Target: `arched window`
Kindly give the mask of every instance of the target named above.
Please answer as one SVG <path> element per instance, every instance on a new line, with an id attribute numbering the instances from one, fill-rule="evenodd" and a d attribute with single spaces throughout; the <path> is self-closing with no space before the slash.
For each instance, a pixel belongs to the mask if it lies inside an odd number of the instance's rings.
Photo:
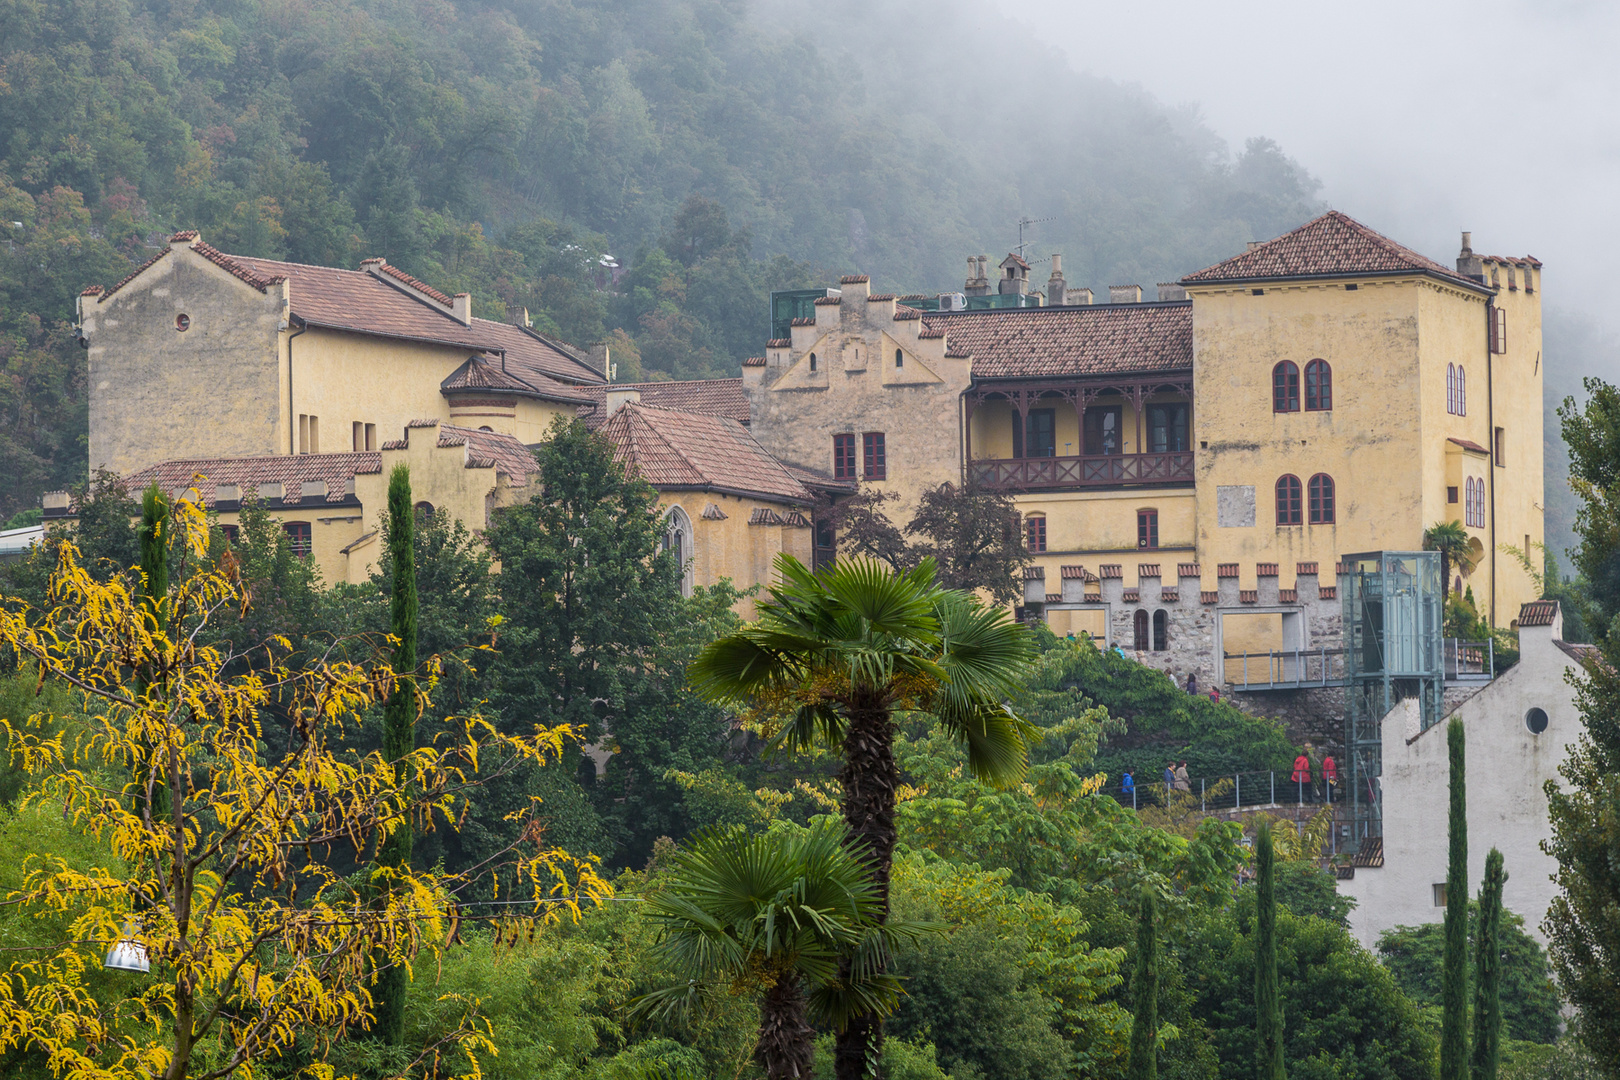
<path id="1" fill-rule="evenodd" d="M 1276 525 L 1281 526 L 1302 525 L 1302 484 L 1296 476 L 1285 474 L 1276 483 Z"/>
<path id="2" fill-rule="evenodd" d="M 419 501 L 414 506 L 415 514 L 418 520 L 432 517 L 435 509 L 434 505 L 428 501 Z"/>
<path id="3" fill-rule="evenodd" d="M 1309 523 L 1314 524 L 1333 524 L 1335 520 L 1335 485 L 1333 479 L 1326 474 L 1318 473 L 1311 477 L 1308 483 L 1308 505 Z"/>
<path id="4" fill-rule="evenodd" d="M 1159 652 L 1166 651 L 1168 647 L 1168 611 L 1161 609 L 1155 612 L 1153 616 L 1153 651 Z"/>
<path id="5" fill-rule="evenodd" d="M 808 358 L 809 364 L 809 371 L 813 373 L 817 371 L 817 356 L 814 352 L 810 353 Z"/>
<path id="6" fill-rule="evenodd" d="M 690 597 L 693 586 L 693 531 L 690 519 L 679 505 L 671 507 L 665 518 L 665 531 L 660 543 L 660 550 L 669 552 L 678 562 L 681 574 L 680 587 L 683 596 Z"/>
<path id="7" fill-rule="evenodd" d="M 1331 368 L 1324 360 L 1316 359 L 1309 362 L 1305 368 L 1305 411 L 1330 411 L 1332 407 L 1332 379 Z"/>
<path id="8" fill-rule="evenodd" d="M 1455 365 L 1448 362 L 1446 377 L 1446 405 L 1448 414 L 1455 414 Z"/>
<path id="9" fill-rule="evenodd" d="M 1457 415 L 1466 415 L 1466 372 L 1463 366 L 1459 364 L 1456 369 L 1456 395 L 1455 399 L 1456 405 L 1455 411 Z"/>
<path id="10" fill-rule="evenodd" d="M 1274 412 L 1291 412 L 1300 410 L 1300 374 L 1298 366 L 1294 362 L 1285 360 L 1274 366 L 1273 378 Z"/>
<path id="11" fill-rule="evenodd" d="M 903 351 L 900 349 L 896 349 L 895 354 L 895 367 L 899 368 L 903 367 Z"/>
<path id="12" fill-rule="evenodd" d="M 1134 616 L 1134 648 L 1138 651 L 1144 652 L 1149 650 L 1149 616 L 1146 610 L 1138 609 Z"/>

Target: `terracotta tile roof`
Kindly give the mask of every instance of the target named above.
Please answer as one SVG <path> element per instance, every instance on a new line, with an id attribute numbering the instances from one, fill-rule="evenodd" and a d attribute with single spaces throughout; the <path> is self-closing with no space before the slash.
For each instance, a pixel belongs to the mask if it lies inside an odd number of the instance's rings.
<path id="1" fill-rule="evenodd" d="M 1046 593 L 1046 603 L 1058 603 L 1062 601 L 1061 593 Z"/>
<path id="2" fill-rule="evenodd" d="M 750 421 L 750 401 L 743 387 L 741 378 L 650 382 L 629 384 L 619 383 L 580 389 L 593 404 L 580 408 L 579 414 L 589 428 L 596 429 L 602 425 L 607 389 L 634 389 L 639 391 L 641 404 L 667 409 L 726 417 L 745 425 Z"/>
<path id="3" fill-rule="evenodd" d="M 1045 574 L 1045 570 L 1043 566 L 1025 566 L 1024 575 L 1026 581 L 1040 580 L 1044 580 Z"/>
<path id="4" fill-rule="evenodd" d="M 1480 291 L 1489 291 L 1485 286 L 1380 234 L 1339 211 L 1331 211 L 1294 230 L 1240 254 L 1180 279 L 1183 284 L 1211 282 L 1395 274 L 1421 274 L 1438 277 Z"/>
<path id="5" fill-rule="evenodd" d="M 517 438 L 506 434 L 441 424 L 438 433 L 437 446 L 441 448 L 465 446 L 467 456 L 467 467 L 494 467 L 498 473 L 508 476 L 511 487 L 524 487 L 539 468 L 533 452 Z"/>
<path id="6" fill-rule="evenodd" d="M 199 238 L 200 234 L 197 230 L 179 230 L 170 237 L 170 243 L 185 243 Z"/>
<path id="7" fill-rule="evenodd" d="M 1060 575 L 1063 580 L 1087 580 L 1088 576 L 1087 572 L 1083 566 L 1075 565 L 1064 565 L 1060 567 Z"/>
<path id="8" fill-rule="evenodd" d="M 1469 440 L 1456 438 L 1448 438 L 1447 441 L 1468 450 L 1482 454 L 1489 455 L 1489 450 L 1485 447 L 1475 442 Z"/>
<path id="9" fill-rule="evenodd" d="M 948 356 L 972 355 L 975 378 L 1188 371 L 1193 365 L 1192 314 L 1190 302 L 1170 302 L 1161 304 L 989 310 L 926 315 L 924 337 L 931 330 L 944 330 L 948 336 Z"/>
<path id="10" fill-rule="evenodd" d="M 728 516 L 716 503 L 711 502 L 706 504 L 700 516 L 704 519 L 709 520 L 727 520 Z"/>
<path id="11" fill-rule="evenodd" d="M 897 305 L 893 318 L 894 321 L 908 321 L 920 319 L 922 314 L 921 310 L 900 305 Z"/>
<path id="12" fill-rule="evenodd" d="M 766 342 L 766 348 L 790 348 L 792 343 L 790 338 L 785 339 L 771 339 Z"/>
<path id="13" fill-rule="evenodd" d="M 376 265 L 381 272 L 426 295 L 440 304 L 448 307 L 453 304 L 453 298 L 421 281 L 379 258 L 366 261 Z"/>
<path id="14" fill-rule="evenodd" d="M 822 296 L 813 299 L 813 306 L 840 306 L 842 298 L 835 296 Z"/>
<path id="15" fill-rule="evenodd" d="M 97 289 L 101 294 L 101 300 L 105 300 L 157 262 L 169 254 L 169 248 L 164 248 L 136 268 L 109 288 L 102 290 Z"/>
<path id="16" fill-rule="evenodd" d="M 857 284 L 869 282 L 869 276 L 864 274 L 851 274 L 841 276 L 840 281 L 841 284 Z"/>
<path id="17" fill-rule="evenodd" d="M 1538 600 L 1522 604 L 1518 619 L 1520 627 L 1532 627 L 1551 626 L 1558 611 L 1558 600 Z"/>
<path id="18" fill-rule="evenodd" d="M 812 494 L 737 421 L 727 417 L 650 406 L 644 403 L 625 403 L 601 426 L 601 433 L 616 444 L 616 456 L 657 488 L 704 489 L 763 497 L 774 501 L 809 504 Z"/>
<path id="19" fill-rule="evenodd" d="M 890 294 L 872 294 L 868 296 L 868 302 L 879 302 L 892 301 L 896 299 L 896 294 L 888 293 Z"/>
<path id="20" fill-rule="evenodd" d="M 1572 643 L 1559 640 L 1553 643 L 1573 659 L 1584 665 L 1589 665 L 1602 660 L 1601 650 L 1596 645 Z"/>
<path id="21" fill-rule="evenodd" d="M 835 479 L 824 473 L 784 462 L 783 467 L 797 480 L 809 489 L 842 493 L 854 493 L 859 486 L 855 480 Z"/>
<path id="22" fill-rule="evenodd" d="M 605 382 L 605 375 L 590 363 L 588 358 L 567 344 L 517 325 L 472 317 L 470 330 L 477 333 L 493 347 L 506 351 L 508 372 L 531 382 L 536 378 L 556 379 L 566 383 L 597 384 Z"/>
<path id="23" fill-rule="evenodd" d="M 1179 587 L 1162 587 L 1160 598 L 1162 602 L 1179 602 Z"/>
<path id="24" fill-rule="evenodd" d="M 583 388 L 569 385 L 531 371 L 522 380 L 503 370 L 499 357 L 474 356 L 441 382 L 441 392 L 448 394 L 471 391 L 488 392 L 536 397 L 553 401 L 584 403 L 592 400 Z"/>
<path id="25" fill-rule="evenodd" d="M 262 292 L 267 291 L 269 285 L 286 279 L 287 275 L 273 271 L 263 272 L 248 265 L 244 262 L 224 253 L 200 240 L 196 240 L 190 245 L 191 250 Z"/>
<path id="26" fill-rule="evenodd" d="M 1004 266 L 1010 262 L 1015 266 L 1025 269 L 1029 269 L 1030 265 L 1020 256 L 1015 253 L 1009 253 L 1000 265 Z"/>
<path id="27" fill-rule="evenodd" d="M 783 518 L 770 509 L 762 507 L 756 507 L 751 513 L 748 521 L 748 525 L 780 525 L 785 523 Z"/>
<path id="28" fill-rule="evenodd" d="M 1539 269 L 1542 265 L 1541 261 L 1532 256 L 1517 257 L 1513 256 L 1502 256 L 1482 255 L 1478 257 L 1485 261 L 1490 261 L 1513 264 L 1519 266 L 1528 266 Z"/>
<path id="29" fill-rule="evenodd" d="M 744 359 L 741 366 L 746 367 L 762 367 L 766 366 L 766 357 L 749 357 Z"/>
<path id="30" fill-rule="evenodd" d="M 138 493 L 155 481 L 161 489 L 173 495 L 191 488 L 198 473 L 207 479 L 194 482 L 205 506 L 214 507 L 216 485 L 237 485 L 242 496 L 256 496 L 260 485 L 276 483 L 282 485 L 284 502 L 299 502 L 302 485 L 307 482 L 325 482 L 326 493 L 322 498 L 310 497 L 309 503 L 345 501 L 349 479 L 358 474 L 374 474 L 381 471 L 381 455 L 376 452 L 263 456 L 231 458 L 173 460 L 155 464 L 125 477 L 127 490 Z"/>
<path id="31" fill-rule="evenodd" d="M 814 318 L 806 317 L 795 317 L 790 322 L 790 326 L 801 327 L 814 326 L 815 322 Z"/>

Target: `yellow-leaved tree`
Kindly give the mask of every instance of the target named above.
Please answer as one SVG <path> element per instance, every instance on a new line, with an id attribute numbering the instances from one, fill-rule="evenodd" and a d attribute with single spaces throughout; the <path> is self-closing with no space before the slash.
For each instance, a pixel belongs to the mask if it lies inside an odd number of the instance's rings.
<path id="1" fill-rule="evenodd" d="M 12 908 L 71 918 L 64 939 L 0 957 L 0 1053 L 25 1051 L 68 1080 L 218 1080 L 293 1055 L 309 1075 L 333 1075 L 322 1062 L 332 1041 L 367 1028 L 378 964 L 409 965 L 453 939 L 472 876 L 372 865 L 376 843 L 406 821 L 420 830 L 455 825 L 475 788 L 528 763 L 554 763 L 573 732 L 555 727 L 512 738 L 477 716 L 419 719 L 417 747 L 395 762 L 355 748 L 363 712 L 387 699 L 396 681 L 380 643 L 338 642 L 324 655 L 291 666 L 285 640 L 244 651 L 222 643 L 213 629 L 228 610 L 251 602 L 229 559 L 209 560 L 207 520 L 195 502 L 180 499 L 164 520 L 176 584 L 157 597 L 143 598 L 139 571 L 100 584 L 78 564 L 73 546 L 63 543 L 45 610 L 0 600 L 0 648 L 76 694 L 83 716 L 66 725 L 50 714 L 0 719 L 13 759 L 31 778 L 25 799 L 51 806 L 108 852 L 105 866 L 75 865 L 48 852 L 32 853 L 22 888 L 3 900 Z M 503 932 L 572 915 L 611 894 L 594 861 L 549 846 L 532 825 L 514 846 L 477 868 L 478 880 L 501 882 Z M 478 1056 L 495 1051 L 470 1001 L 460 1026 L 434 1046 L 420 1047 L 405 1072 L 478 1075 Z M 115 946 L 124 963 L 151 967 L 108 992 L 105 979 L 87 979 Z M 418 702 L 424 702 L 437 666 L 432 661 L 415 672 Z M 262 720 L 274 709 L 287 731 L 271 739 Z"/>

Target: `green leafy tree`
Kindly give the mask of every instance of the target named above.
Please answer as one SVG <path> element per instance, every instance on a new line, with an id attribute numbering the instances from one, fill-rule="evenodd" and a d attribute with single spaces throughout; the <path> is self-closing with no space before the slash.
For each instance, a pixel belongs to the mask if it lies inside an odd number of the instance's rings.
<path id="1" fill-rule="evenodd" d="M 1138 924 L 1136 965 L 1131 987 L 1133 1006 L 1129 1056 L 1126 1073 L 1128 1080 L 1155 1080 L 1157 1073 L 1158 1007 L 1158 974 L 1159 960 L 1155 921 L 1156 915 L 1156 894 L 1150 889 L 1144 889 L 1141 897 Z"/>
<path id="2" fill-rule="evenodd" d="M 1441 1080 L 1463 1080 L 1467 1072 L 1468 1046 L 1467 1027 L 1468 995 L 1467 844 L 1465 734 L 1461 720 L 1454 717 L 1448 722 L 1449 784 L 1448 865 L 1444 926 L 1445 932 L 1442 991 Z"/>
<path id="3" fill-rule="evenodd" d="M 1620 906 L 1620 874 L 1616 873 L 1615 852 L 1620 850 L 1620 821 L 1613 809 L 1620 804 L 1620 643 L 1612 633 L 1599 639 L 1601 656 L 1576 679 L 1576 698 L 1585 726 L 1559 771 L 1561 780 L 1547 782 L 1551 836 L 1544 848 L 1559 862 L 1553 878 L 1560 891 L 1549 908 L 1545 926 L 1557 981 L 1581 1016 L 1582 1036 L 1595 1060 L 1611 1075 L 1620 1074 L 1620 925 L 1612 915 Z M 1597 527 L 1589 516 L 1582 527 Z M 1589 501 L 1581 514 L 1595 510 Z"/>
<path id="4" fill-rule="evenodd" d="M 842 1028 L 856 1014 L 888 1015 L 899 998 L 900 983 L 884 970 L 882 958 L 897 942 L 924 929 L 897 921 L 885 922 L 877 884 L 868 876 L 860 848 L 848 846 L 841 822 L 825 820 L 805 830 L 787 824 L 751 837 L 742 826 L 703 834 L 674 856 L 668 877 L 649 899 L 649 914 L 662 929 L 656 950 L 671 972 L 686 978 L 682 983 L 643 997 L 637 1008 L 650 1013 L 669 1012 L 716 983 L 724 983 L 732 994 L 761 994 L 756 1058 L 770 1080 L 792 1080 L 811 1074 L 815 1033 L 810 1020 Z"/>
<path id="5" fill-rule="evenodd" d="M 1479 900 L 1479 924 L 1475 945 L 1476 967 L 1476 991 L 1470 1080 L 1496 1080 L 1500 1064 L 1500 1045 L 1503 1026 L 1501 1004 L 1502 962 L 1500 939 L 1502 908 L 1502 892 L 1506 879 L 1501 852 L 1493 847 L 1488 855 Z"/>
<path id="6" fill-rule="evenodd" d="M 1579 544 L 1573 554 L 1576 570 L 1588 584 L 1592 605 L 1590 630 L 1594 641 L 1604 641 L 1620 607 L 1620 387 L 1596 378 L 1583 380 L 1588 397 L 1583 408 L 1568 397 L 1557 412 L 1570 459 L 1570 485 L 1582 501 L 1574 523 Z"/>
<path id="7" fill-rule="evenodd" d="M 939 567 L 939 583 L 948 589 L 983 590 L 996 602 L 1009 605 L 1023 601 L 1023 569 L 1032 561 L 1018 525 L 1018 508 L 1010 490 L 987 487 L 970 471 L 962 484 L 944 483 L 921 493 L 917 509 L 906 528 L 906 535 L 915 537 L 915 551 L 922 557 L 933 558 Z"/>
<path id="8" fill-rule="evenodd" d="M 1563 1023 L 1561 1016 L 1562 1001 L 1553 982 L 1546 952 L 1537 940 L 1525 931 L 1523 918 L 1504 909 L 1499 930 L 1503 1035 L 1512 1040 L 1549 1044 L 1557 1039 Z M 1438 1009 L 1441 999 L 1444 941 L 1444 928 L 1441 923 L 1396 927 L 1381 934 L 1375 951 L 1406 996 L 1421 1006 Z M 1479 957 L 1479 904 L 1472 903 L 1469 912 L 1470 950 Z"/>
<path id="9" fill-rule="evenodd" d="M 1255 845 L 1257 876 L 1256 888 L 1255 961 L 1256 1061 L 1260 1080 L 1283 1080 L 1285 1075 L 1284 1052 L 1284 1016 L 1279 992 L 1276 930 L 1275 867 L 1272 833 L 1269 821 L 1262 821 L 1259 826 Z"/>
<path id="10" fill-rule="evenodd" d="M 901 576 L 870 560 L 843 560 L 815 574 L 785 554 L 776 561 L 779 582 L 759 605 L 758 620 L 706 647 L 688 669 L 694 687 L 714 701 L 748 706 L 784 719 L 780 738 L 790 751 L 826 743 L 841 755 L 842 812 L 853 836 L 863 844 L 885 911 L 895 839 L 897 768 L 894 756 L 895 712 L 909 708 L 927 713 L 967 747 L 970 771 L 986 779 L 1009 783 L 1024 774 L 1033 728 L 1003 705 L 1030 666 L 1033 651 L 1027 631 L 970 595 L 937 588 L 932 560 Z M 856 1080 L 881 1050 L 881 1019 L 862 1013 L 838 1037 L 839 1080 Z"/>

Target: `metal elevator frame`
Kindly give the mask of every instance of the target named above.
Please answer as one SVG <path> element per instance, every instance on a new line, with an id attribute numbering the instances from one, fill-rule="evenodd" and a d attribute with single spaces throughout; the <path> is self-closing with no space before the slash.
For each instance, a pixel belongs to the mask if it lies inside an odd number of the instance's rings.
<path id="1" fill-rule="evenodd" d="M 1345 805 L 1352 827 L 1350 850 L 1356 850 L 1365 839 L 1382 837 L 1383 815 L 1381 784 L 1383 718 L 1401 701 L 1416 697 L 1421 709 L 1420 730 L 1427 730 L 1441 719 L 1444 692 L 1443 633 L 1443 593 L 1438 552 L 1381 551 L 1340 556 L 1338 579 L 1345 653 L 1345 746 L 1349 761 L 1349 790 Z"/>

